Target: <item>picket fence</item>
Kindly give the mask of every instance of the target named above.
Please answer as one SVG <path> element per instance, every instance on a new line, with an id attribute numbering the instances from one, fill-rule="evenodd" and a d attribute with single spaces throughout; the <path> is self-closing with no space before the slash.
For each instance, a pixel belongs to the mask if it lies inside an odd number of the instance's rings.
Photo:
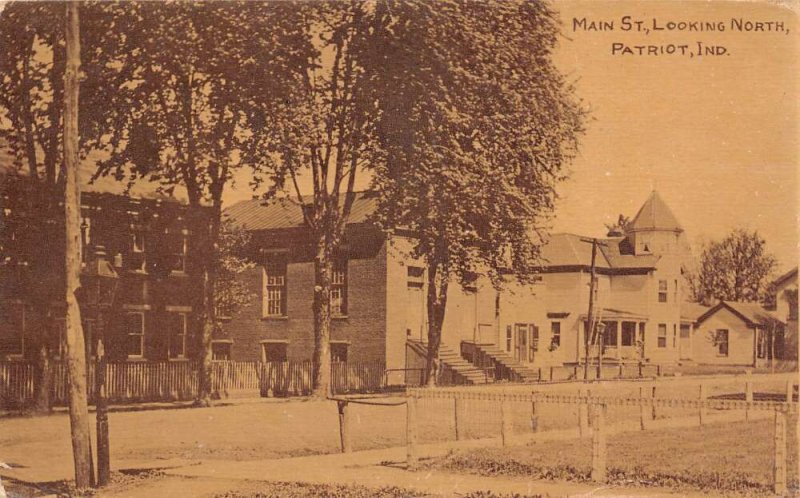
<path id="1" fill-rule="evenodd" d="M 191 400 L 196 396 L 198 363 L 183 361 L 179 362 L 118 362 L 106 364 L 106 395 L 111 403 L 125 403 Z M 296 396 L 310 394 L 312 382 L 312 365 L 310 361 L 298 362 L 250 362 L 216 361 L 212 364 L 211 381 L 214 395 L 221 398 L 252 395 L 271 396 Z M 378 391 L 386 387 L 385 367 L 382 362 L 366 363 L 355 362 L 341 363 L 332 363 L 332 389 L 335 394 Z M 26 405 L 34 399 L 36 376 L 35 364 L 28 362 L 0 362 L 0 408 L 12 408 Z M 51 401 L 53 405 L 65 405 L 68 399 L 67 366 L 62 362 L 52 363 Z M 89 402 L 94 403 L 96 364 L 88 364 L 88 377 Z"/>

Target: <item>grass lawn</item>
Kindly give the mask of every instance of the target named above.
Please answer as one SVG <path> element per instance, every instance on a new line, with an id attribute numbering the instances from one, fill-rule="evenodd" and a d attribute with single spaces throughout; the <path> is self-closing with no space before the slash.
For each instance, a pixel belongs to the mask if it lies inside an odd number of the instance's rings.
<path id="1" fill-rule="evenodd" d="M 230 491 L 217 495 L 213 498 L 303 498 L 307 497 L 330 498 L 432 498 L 440 496 L 422 493 L 412 490 L 395 487 L 386 487 L 377 489 L 359 486 L 327 485 L 299 483 L 261 483 L 245 488 Z M 538 498 L 540 495 L 531 495 L 527 496 L 498 494 L 487 491 L 458 495 L 464 498 Z"/>
<path id="2" fill-rule="evenodd" d="M 752 496 L 762 496 L 770 492 L 772 483 L 773 426 L 772 420 L 759 420 L 751 422 L 738 422 L 700 427 L 624 433 L 608 437 L 607 458 L 609 480 L 613 485 L 662 486 L 688 490 L 717 490 Z M 585 439 L 535 443 L 531 445 L 505 448 L 487 448 L 457 452 L 427 464 L 432 468 L 489 475 L 518 475 L 538 479 L 589 480 L 591 466 L 591 440 Z M 798 488 L 797 463 L 798 455 L 795 419 L 791 419 L 789 426 L 789 459 L 788 468 L 790 487 Z"/>

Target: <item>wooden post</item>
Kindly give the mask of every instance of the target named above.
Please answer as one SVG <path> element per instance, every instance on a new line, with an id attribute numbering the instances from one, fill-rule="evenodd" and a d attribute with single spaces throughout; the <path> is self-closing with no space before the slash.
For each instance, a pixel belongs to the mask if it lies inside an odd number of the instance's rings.
<path id="1" fill-rule="evenodd" d="M 509 402 L 503 400 L 500 405 L 501 423 L 501 442 L 504 447 L 509 445 L 512 431 L 511 416 L 511 409 Z"/>
<path id="2" fill-rule="evenodd" d="M 707 408 L 702 404 L 699 409 L 699 425 L 702 426 L 707 418 Z M 699 388 L 699 399 L 701 403 L 705 402 L 707 398 L 706 388 L 705 384 L 701 382 Z"/>
<path id="3" fill-rule="evenodd" d="M 417 447 L 417 399 L 412 395 L 407 398 L 407 469 L 412 470 L 416 468 L 418 462 Z"/>
<path id="4" fill-rule="evenodd" d="M 579 401 L 578 410 L 579 436 L 583 437 L 587 434 L 588 430 L 588 407 L 587 402 L 583 401 Z M 579 388 L 578 396 L 583 396 L 583 390 Z"/>
<path id="5" fill-rule="evenodd" d="M 554 376 L 554 367 L 552 366 L 550 366 L 549 371 L 549 379 L 552 383 Z"/>
<path id="6" fill-rule="evenodd" d="M 792 403 L 793 399 L 794 381 L 791 379 L 787 381 L 786 388 L 786 402 L 788 403 Z"/>
<path id="7" fill-rule="evenodd" d="M 774 441 L 774 459 L 773 466 L 774 488 L 774 493 L 780 496 L 784 495 L 787 491 L 787 445 L 786 441 L 787 421 L 787 417 L 786 413 L 775 411 Z"/>
<path id="8" fill-rule="evenodd" d="M 534 433 L 538 432 L 538 416 L 536 412 L 536 402 L 532 400 L 531 405 L 531 431 Z"/>
<path id="9" fill-rule="evenodd" d="M 350 421 L 351 418 L 349 414 L 348 405 L 347 401 L 340 400 L 337 401 L 339 418 L 341 449 L 342 453 L 348 453 L 352 452 Z"/>
<path id="10" fill-rule="evenodd" d="M 640 430 L 646 430 L 647 406 L 645 402 L 646 397 L 645 396 L 646 392 L 644 387 L 640 387 L 639 390 L 640 404 L 639 409 L 640 407 Z"/>
<path id="11" fill-rule="evenodd" d="M 454 398 L 454 420 L 455 440 L 457 441 L 461 440 L 462 435 L 460 429 L 459 425 L 460 419 L 460 414 L 463 413 L 463 409 L 462 405 L 463 401 L 458 398 Z"/>
<path id="12" fill-rule="evenodd" d="M 654 384 L 652 387 L 651 395 L 652 401 L 651 408 L 652 406 L 651 414 L 651 418 L 652 420 L 656 420 L 656 406 L 655 402 L 656 396 L 656 387 Z"/>
<path id="13" fill-rule="evenodd" d="M 624 377 L 623 364 L 621 361 L 619 364 L 619 377 L 620 379 Z"/>
<path id="14" fill-rule="evenodd" d="M 750 416 L 749 403 L 753 403 L 753 385 L 751 380 L 749 380 L 749 373 L 748 378 L 745 383 L 745 400 L 748 404 L 748 408 L 746 408 L 745 413 L 745 420 L 749 420 Z"/>
<path id="15" fill-rule="evenodd" d="M 98 360 L 95 372 L 96 379 L 95 386 L 96 427 L 97 447 L 97 483 L 99 487 L 106 486 L 110 481 L 110 450 L 108 416 L 108 403 L 105 382 L 106 384 L 106 370 L 107 360 L 104 348 L 104 324 L 101 316 L 97 324 L 100 335 L 97 342 L 97 352 Z"/>
<path id="16" fill-rule="evenodd" d="M 661 364 L 659 364 L 655 367 L 657 367 L 657 377 L 660 377 L 662 374 L 662 368 Z"/>
<path id="17" fill-rule="evenodd" d="M 592 466 L 591 477 L 592 481 L 600 483 L 605 483 L 607 478 L 606 473 L 606 429 L 605 425 L 606 405 L 597 405 L 593 411 L 592 448 Z"/>
<path id="18" fill-rule="evenodd" d="M 643 377 L 643 366 L 641 361 L 639 361 L 638 366 L 638 376 L 639 378 Z"/>

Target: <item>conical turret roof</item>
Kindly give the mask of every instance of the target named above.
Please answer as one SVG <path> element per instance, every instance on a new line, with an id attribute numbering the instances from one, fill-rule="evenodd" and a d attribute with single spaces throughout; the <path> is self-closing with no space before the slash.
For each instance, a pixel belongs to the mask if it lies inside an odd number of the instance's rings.
<path id="1" fill-rule="evenodd" d="M 654 190 L 638 212 L 628 228 L 629 231 L 664 230 L 683 232 L 683 229 L 673 213 L 658 193 Z"/>

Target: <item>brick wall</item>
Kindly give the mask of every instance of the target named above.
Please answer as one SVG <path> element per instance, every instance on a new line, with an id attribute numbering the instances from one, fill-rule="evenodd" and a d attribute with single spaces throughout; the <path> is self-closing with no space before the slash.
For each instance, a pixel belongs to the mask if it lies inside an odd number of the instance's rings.
<path id="1" fill-rule="evenodd" d="M 312 304 L 314 281 L 313 262 L 304 257 L 297 261 L 297 252 L 290 251 L 286 280 L 287 298 L 286 317 L 262 317 L 262 265 L 241 275 L 242 280 L 251 288 L 256 296 L 248 305 L 237 311 L 216 338 L 232 340 L 231 349 L 231 359 L 238 361 L 261 361 L 261 341 L 287 341 L 287 355 L 289 360 L 310 360 L 314 349 Z M 348 312 L 346 317 L 337 317 L 332 320 L 332 341 L 345 341 L 349 343 L 348 361 L 384 361 L 386 350 L 386 288 L 387 276 L 385 243 L 373 234 L 352 234 L 349 238 L 348 263 Z"/>

